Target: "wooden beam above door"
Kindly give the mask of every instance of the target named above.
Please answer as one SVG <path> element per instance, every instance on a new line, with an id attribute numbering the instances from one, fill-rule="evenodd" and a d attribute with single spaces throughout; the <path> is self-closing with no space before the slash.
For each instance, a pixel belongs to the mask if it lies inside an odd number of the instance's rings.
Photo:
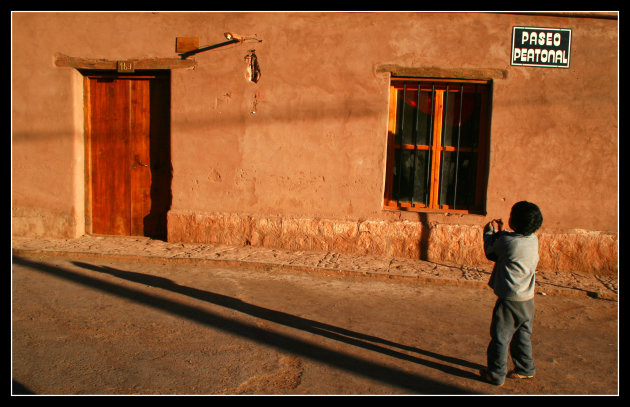
<path id="1" fill-rule="evenodd" d="M 54 63 L 56 67 L 69 67 L 77 69 L 104 70 L 117 70 L 119 66 L 120 62 L 126 62 L 133 66 L 135 70 L 153 70 L 176 69 L 186 69 L 195 68 L 196 64 L 195 60 L 184 60 L 180 58 L 159 58 L 137 59 L 117 60 L 97 59 L 73 57 L 58 53 L 54 56 Z"/>

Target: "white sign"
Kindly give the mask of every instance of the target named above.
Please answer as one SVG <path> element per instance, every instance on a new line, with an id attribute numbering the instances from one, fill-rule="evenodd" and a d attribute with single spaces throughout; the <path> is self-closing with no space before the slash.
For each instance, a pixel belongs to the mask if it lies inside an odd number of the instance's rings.
<path id="1" fill-rule="evenodd" d="M 571 29 L 553 28 L 513 27 L 511 65 L 522 66 L 552 67 L 559 68 L 569 68 L 571 39 Z"/>

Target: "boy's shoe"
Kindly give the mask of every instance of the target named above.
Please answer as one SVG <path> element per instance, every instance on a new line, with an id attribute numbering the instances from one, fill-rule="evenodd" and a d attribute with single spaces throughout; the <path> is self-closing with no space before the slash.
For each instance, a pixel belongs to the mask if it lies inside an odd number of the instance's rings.
<path id="1" fill-rule="evenodd" d="M 534 377 L 534 375 L 528 376 L 526 375 L 522 375 L 514 371 L 511 371 L 508 375 L 508 377 L 515 379 L 533 379 Z"/>
<path id="2" fill-rule="evenodd" d="M 486 369 L 484 368 L 479 371 L 480 375 L 482 380 L 486 382 L 499 387 L 504 385 L 504 383 L 499 383 L 491 379 Z"/>

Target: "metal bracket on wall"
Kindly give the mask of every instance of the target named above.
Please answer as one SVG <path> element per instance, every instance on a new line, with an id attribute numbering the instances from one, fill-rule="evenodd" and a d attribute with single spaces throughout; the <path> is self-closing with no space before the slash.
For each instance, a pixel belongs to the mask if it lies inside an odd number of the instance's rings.
<path id="1" fill-rule="evenodd" d="M 224 42 L 204 47 L 199 48 L 182 53 L 179 54 L 181 58 L 181 59 L 185 59 L 190 56 L 205 51 L 217 48 L 231 44 L 240 42 L 236 39 L 232 39 Z"/>
<path id="2" fill-rule="evenodd" d="M 227 31 L 224 35 L 228 41 L 223 42 L 199 48 L 198 45 L 193 49 L 185 51 L 186 52 L 179 53 L 181 59 L 185 59 L 190 56 L 202 52 L 217 48 L 231 44 L 241 42 L 248 40 L 254 40 L 259 42 L 263 42 L 257 38 L 256 35 L 247 35 L 247 36 L 235 34 Z M 186 42 L 186 40 L 199 40 L 196 38 L 181 38 L 182 44 Z M 178 45 L 179 47 L 180 38 L 178 38 Z"/>

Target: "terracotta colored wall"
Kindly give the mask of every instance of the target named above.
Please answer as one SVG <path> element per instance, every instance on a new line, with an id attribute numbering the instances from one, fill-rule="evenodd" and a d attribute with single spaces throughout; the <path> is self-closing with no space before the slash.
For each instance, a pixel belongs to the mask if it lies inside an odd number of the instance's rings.
<path id="1" fill-rule="evenodd" d="M 264 42 L 244 44 L 196 55 L 198 66 L 194 71 L 176 71 L 173 80 L 173 157 L 175 173 L 173 210 L 180 210 L 332 217 L 392 219 L 392 215 L 381 210 L 387 107 L 387 75 L 374 73 L 378 65 L 500 68 L 507 71 L 507 79 L 494 80 L 491 169 L 487 212 L 505 216 L 514 201 L 526 199 L 539 203 L 545 215 L 547 228 L 616 231 L 617 61 L 615 20 L 471 14 L 308 14 L 267 14 L 227 15 L 221 28 L 200 37 L 210 43 L 223 40 L 218 33 L 224 30 L 258 34 Z M 571 70 L 508 66 L 512 25 L 554 26 L 573 28 Z M 255 48 L 262 68 L 262 78 L 258 85 L 245 81 L 243 58 L 249 48 Z M 344 27 L 341 32 L 327 27 Z"/>
<path id="2" fill-rule="evenodd" d="M 507 217 L 512 203 L 525 199 L 538 203 L 545 217 L 541 237 L 542 265 L 555 268 L 615 270 L 617 251 L 617 47 L 617 20 L 609 19 L 499 14 L 433 13 L 17 13 L 13 19 L 14 112 L 13 117 L 13 180 L 14 234 L 82 235 L 82 126 L 76 72 L 69 68 L 55 68 L 51 60 L 56 52 L 78 57 L 111 59 L 174 57 L 176 37 L 199 37 L 201 46 L 222 42 L 224 31 L 256 35 L 264 41 L 231 45 L 195 54 L 196 68 L 172 71 L 171 126 L 173 177 L 173 202 L 169 217 L 169 240 L 221 242 L 322 250 L 359 251 L 374 254 L 481 262 L 478 241 L 481 226 L 493 217 Z M 379 69 L 388 64 L 405 68 L 488 69 L 506 73 L 494 81 L 487 216 L 403 213 L 382 210 L 388 106 L 388 74 Z M 509 65 L 512 26 L 572 28 L 571 69 L 515 67 Z M 246 81 L 244 56 L 254 47 L 263 73 L 259 83 Z M 569 256 L 558 256 L 558 247 L 564 247 Z"/>

